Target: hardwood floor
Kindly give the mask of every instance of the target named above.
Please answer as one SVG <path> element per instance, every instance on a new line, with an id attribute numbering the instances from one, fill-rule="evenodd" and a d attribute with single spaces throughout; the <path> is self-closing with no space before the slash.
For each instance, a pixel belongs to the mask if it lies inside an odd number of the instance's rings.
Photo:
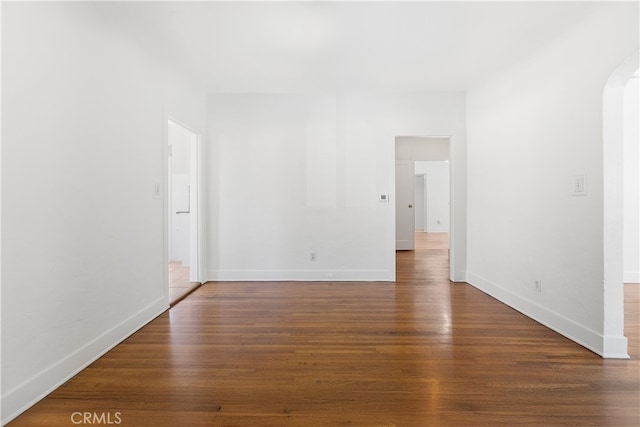
<path id="1" fill-rule="evenodd" d="M 640 426 L 639 401 L 640 395 L 639 286 L 626 286 L 626 324 L 631 360 L 605 360 L 468 285 L 447 281 L 447 248 L 427 238 L 415 251 L 397 252 L 398 283 L 341 283 L 315 282 L 207 283 L 12 422 L 11 426 L 73 426 L 72 418 L 76 412 L 109 416 L 124 426 L 587 426 Z"/>
<path id="2" fill-rule="evenodd" d="M 190 272 L 189 267 L 184 267 L 181 262 L 170 261 L 169 264 L 169 301 L 172 306 L 179 302 L 189 294 L 200 286 L 200 283 L 189 282 L 189 274 Z"/>
<path id="3" fill-rule="evenodd" d="M 447 250 L 449 247 L 449 233 L 436 233 L 418 232 L 418 230 L 415 234 L 415 247 L 416 251 L 431 249 L 442 249 Z M 424 253 L 418 253 L 418 255 L 422 255 Z"/>

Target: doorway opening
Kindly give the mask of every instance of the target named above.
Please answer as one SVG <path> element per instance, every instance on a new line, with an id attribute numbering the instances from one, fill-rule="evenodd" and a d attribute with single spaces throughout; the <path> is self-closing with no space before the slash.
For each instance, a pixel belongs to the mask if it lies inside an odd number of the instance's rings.
<path id="1" fill-rule="evenodd" d="M 201 285 L 200 267 L 199 216 L 199 164 L 200 138 L 196 133 L 174 120 L 170 119 L 167 122 L 167 140 L 168 144 L 167 157 L 167 227 L 168 291 L 170 307 L 174 305 Z"/>
<path id="2" fill-rule="evenodd" d="M 450 192 L 449 161 L 423 161 L 417 160 L 414 162 L 415 184 L 415 231 L 432 234 L 449 234 L 450 205 Z"/>
<path id="3" fill-rule="evenodd" d="M 625 92 L 637 72 L 639 65 L 639 54 L 637 50 L 613 72 L 606 84 L 603 95 L 603 181 L 604 185 L 603 200 L 603 242 L 604 292 L 603 305 L 604 309 L 603 358 L 629 358 L 627 339 L 624 334 L 624 298 L 625 290 L 624 265 L 625 242 L 624 235 L 630 230 L 625 230 L 625 184 L 625 178 L 624 169 L 625 147 L 635 147 L 637 156 L 638 135 L 636 130 L 634 143 L 625 144 L 625 138 L 628 138 L 628 127 L 630 118 L 625 111 Z M 634 112 L 636 120 L 638 112 Z M 637 97 L 638 93 L 632 94 Z"/>
<path id="4" fill-rule="evenodd" d="M 452 214 L 450 203 L 451 186 L 450 181 L 450 137 L 412 136 L 408 137 L 396 137 L 395 156 L 396 251 L 417 251 L 414 256 L 425 256 L 423 250 L 432 249 L 447 249 L 449 256 L 450 277 L 453 262 L 450 227 Z"/>

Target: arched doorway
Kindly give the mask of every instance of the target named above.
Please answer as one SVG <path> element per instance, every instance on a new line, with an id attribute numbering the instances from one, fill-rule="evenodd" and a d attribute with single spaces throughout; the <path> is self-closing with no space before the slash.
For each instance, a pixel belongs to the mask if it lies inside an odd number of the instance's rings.
<path id="1" fill-rule="evenodd" d="M 624 125 L 623 112 L 625 87 L 638 68 L 640 52 L 636 51 L 621 64 L 612 74 L 606 84 L 603 95 L 603 245 L 604 269 L 604 296 L 603 300 L 604 320 L 604 328 L 603 356 L 609 358 L 628 358 L 627 349 L 627 340 L 624 334 L 624 297 L 623 274 L 623 174 L 622 162 L 623 156 Z"/>

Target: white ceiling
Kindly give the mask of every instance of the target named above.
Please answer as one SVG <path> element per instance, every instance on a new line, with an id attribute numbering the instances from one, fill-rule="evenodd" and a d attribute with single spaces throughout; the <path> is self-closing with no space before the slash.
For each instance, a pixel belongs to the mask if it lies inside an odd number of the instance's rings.
<path id="1" fill-rule="evenodd" d="M 500 2 L 496 3 L 476 2 L 215 2 L 155 2 L 151 3 L 120 3 L 93 15 L 94 23 L 135 41 L 157 59 L 181 70 L 208 92 L 293 92 L 338 90 L 345 88 L 367 90 L 465 90 L 485 77 L 506 67 L 550 42 L 587 15 L 607 5 L 599 2 Z"/>

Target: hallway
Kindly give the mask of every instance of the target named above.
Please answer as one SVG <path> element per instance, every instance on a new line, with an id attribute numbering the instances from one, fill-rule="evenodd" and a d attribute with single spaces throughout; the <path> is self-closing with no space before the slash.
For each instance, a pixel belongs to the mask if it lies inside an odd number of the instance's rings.
<path id="1" fill-rule="evenodd" d="M 68 426 L 74 413 L 109 414 L 112 420 L 117 414 L 123 426 L 407 426 L 543 425 L 548 426 L 635 426 L 639 424 L 638 403 L 640 382 L 638 332 L 638 286 L 627 287 L 627 333 L 632 360 L 605 360 L 466 284 L 449 282 L 446 237 L 423 235 L 416 250 L 397 253 L 397 282 L 223 282 L 206 284 L 122 343 L 10 424 L 14 426 Z"/>

